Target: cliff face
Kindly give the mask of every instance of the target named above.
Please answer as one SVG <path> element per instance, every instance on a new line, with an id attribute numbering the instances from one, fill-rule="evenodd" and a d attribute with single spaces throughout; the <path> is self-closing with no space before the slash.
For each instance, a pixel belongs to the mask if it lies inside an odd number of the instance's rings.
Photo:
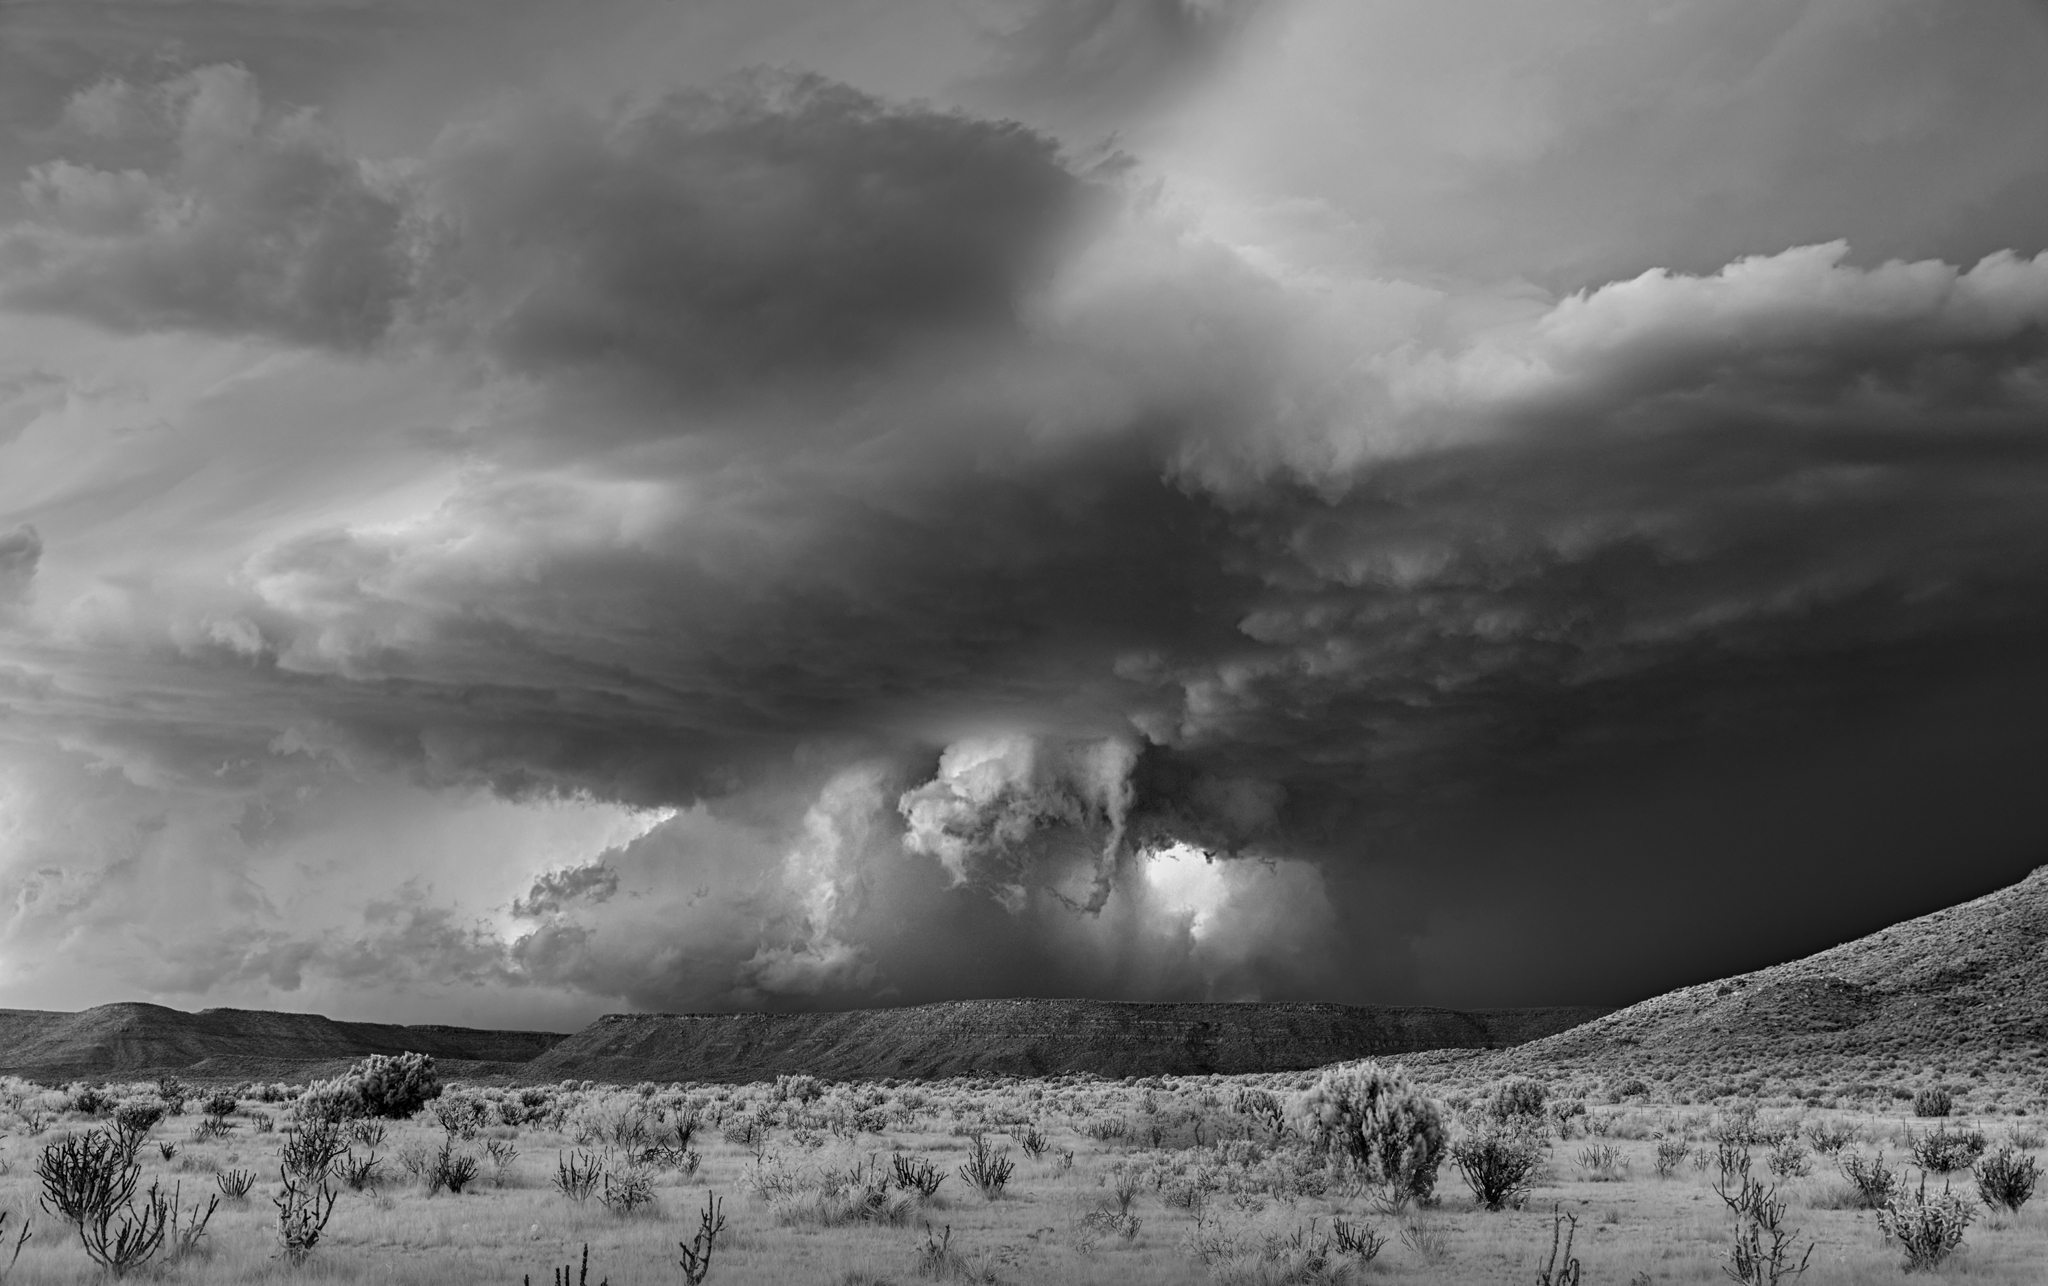
<path id="1" fill-rule="evenodd" d="M 532 1079 L 747 1081 L 795 1071 L 831 1078 L 1090 1073 L 1106 1076 L 1221 1073 L 1301 1069 L 1343 1060 L 1437 1048 L 1490 1048 L 1554 1032 L 1601 1014 L 1597 1009 L 1462 1011 L 1426 1008 L 1367 1008 L 1327 1004 L 1157 1004 L 1024 999 L 951 1002 L 898 1009 L 808 1014 L 609 1015 L 552 1048 L 526 1067 Z"/>

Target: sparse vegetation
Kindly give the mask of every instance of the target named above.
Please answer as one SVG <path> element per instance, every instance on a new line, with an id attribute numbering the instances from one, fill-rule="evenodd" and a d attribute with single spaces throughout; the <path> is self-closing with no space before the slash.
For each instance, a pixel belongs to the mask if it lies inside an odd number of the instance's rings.
<path id="1" fill-rule="evenodd" d="M 276 1134 L 249 1132 L 258 1087 L 248 1087 L 226 1118 L 242 1128 L 124 1155 L 114 1119 L 125 1102 L 155 1095 L 130 1086 L 97 1087 L 112 1105 L 92 1118 L 55 1108 L 34 1150 L 14 1131 L 21 1178 L 0 1172 L 0 1210 L 14 1209 L 6 1185 L 28 1183 L 39 1150 L 109 1156 L 117 1186 L 133 1168 L 138 1182 L 107 1218 L 104 1248 L 131 1279 L 198 1255 L 207 1283 L 253 1283 L 301 1258 L 337 1282 L 377 1280 L 378 1239 L 421 1240 L 424 1227 L 511 1226 L 522 1234 L 491 1250 L 457 1238 L 432 1251 L 433 1280 L 501 1286 L 550 1256 L 573 1277 L 582 1244 L 615 1281 L 688 1280 L 679 1232 L 701 1224 L 707 1184 L 733 1196 L 712 1211 L 713 1282 L 741 1286 L 795 1280 L 914 1280 L 927 1219 L 940 1279 L 1176 1286 L 1184 1282 L 1359 1281 L 1366 1268 L 1416 1281 L 1570 1280 L 1578 1258 L 1598 1280 L 1625 1281 L 1657 1256 L 1675 1260 L 1671 1281 L 1790 1282 L 1816 1240 L 1825 1245 L 1829 1279 L 1883 1281 L 1910 1263 L 1954 1262 L 1943 1231 L 1968 1227 L 1972 1279 L 2016 1284 L 2048 1246 L 2030 1199 L 2039 1160 L 2021 1144 L 2033 1116 L 1972 1114 L 1920 1125 L 1897 1097 L 1755 1087 L 1734 1076 L 1712 1101 L 1662 1101 L 1674 1078 L 1647 1078 L 1654 1091 L 1612 1104 L 1614 1077 L 1510 1085 L 1498 1078 L 1408 1075 L 1409 1091 L 1457 1111 L 1447 1158 L 1463 1182 L 1431 1204 L 1383 1178 L 1346 1147 L 1314 1145 L 1291 1110 L 1324 1073 L 1232 1078 L 1055 1079 L 795 1086 L 778 1099 L 770 1085 L 448 1087 L 452 1119 L 485 1122 L 466 1144 L 429 1109 L 412 1119 L 330 1118 L 282 1094 Z M 73 1283 L 112 1275 L 76 1233 L 51 1239 L 39 1226 L 14 1279 Z M 1902 1147 L 1967 1152 L 1977 1136 L 1991 1141 L 1944 1198 L 1940 1173 L 1906 1190 L 1895 1170 Z M 1541 1201 L 1576 1211 L 1544 1246 L 1521 1217 L 1493 1214 Z M 1690 1213 L 1713 1186 L 1732 1197 L 1704 1228 Z M 193 1174 L 217 1202 L 178 1203 L 177 1179 Z M 455 1201 L 440 1168 L 463 1161 L 476 1167 Z M 1788 1154 L 1829 1160 L 1805 1178 L 1775 1162 Z M 744 1120 L 760 1127 L 747 1147 L 724 1143 L 725 1129 Z M 20 1117 L 0 1080 L 0 1131 Z M 993 1201 L 976 1180 L 1010 1166 Z M 210 1116 L 212 1089 L 193 1089 L 194 1113 Z M 1110 1119 L 1128 1128 L 1093 1139 L 1088 1125 Z M 266 1171 L 268 1205 L 246 1205 Z M 363 1124 L 383 1132 L 375 1149 L 359 1142 Z M 461 1268 L 497 1257 L 495 1277 Z M 883 1121 L 879 1148 L 859 1121 Z M 23 1088 L 20 1106 L 35 1112 L 38 1090 Z"/>

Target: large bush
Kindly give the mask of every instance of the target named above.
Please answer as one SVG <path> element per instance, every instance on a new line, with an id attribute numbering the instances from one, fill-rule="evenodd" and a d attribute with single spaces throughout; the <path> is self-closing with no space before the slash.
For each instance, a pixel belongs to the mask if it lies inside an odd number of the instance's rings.
<path id="1" fill-rule="evenodd" d="M 1387 1070 L 1371 1060 L 1331 1068 L 1291 1103 L 1290 1116 L 1293 1127 L 1317 1152 L 1345 1156 L 1401 1194 L 1427 1200 L 1433 1196 L 1436 1178 L 1449 1145 L 1442 1107 L 1416 1090 L 1399 1067 Z"/>
<path id="2" fill-rule="evenodd" d="M 356 1064 L 340 1077 L 311 1085 L 299 1100 L 298 1113 L 305 1118 L 333 1120 L 369 1116 L 399 1119 L 410 1117 L 443 1092 L 432 1056 L 409 1051 L 397 1056 L 373 1055 Z"/>

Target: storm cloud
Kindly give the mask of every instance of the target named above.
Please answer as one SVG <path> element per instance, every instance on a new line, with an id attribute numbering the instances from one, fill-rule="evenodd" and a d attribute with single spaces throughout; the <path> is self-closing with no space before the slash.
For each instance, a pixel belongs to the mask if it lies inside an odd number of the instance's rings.
<path id="1" fill-rule="evenodd" d="M 806 6 L 700 31 L 656 6 L 604 5 L 578 41 L 524 9 L 496 37 L 528 81 L 468 70 L 436 81 L 364 43 L 327 79 L 293 77 L 301 37 L 250 12 L 153 71 L 113 53 L 15 110 L 16 189 L 0 216 L 0 878 L 0 997 L 53 1007 L 135 995 L 445 1019 L 568 1023 L 604 1009 L 840 1006 L 1007 993 L 1529 1004 L 1619 1000 L 1990 884 L 2037 859 L 2048 827 L 2030 800 L 2048 599 L 2048 230 L 2020 212 L 2041 90 L 2006 73 L 2043 34 L 2038 13 L 1996 5 L 1949 25 L 1901 75 L 1951 90 L 1907 123 L 1819 114 L 1781 146 L 1803 156 L 1839 143 L 1857 186 L 1927 139 L 1968 138 L 1972 179 L 1875 225 L 1769 187 L 1784 157 L 1736 131 L 1697 143 L 1741 217 L 1697 226 L 1627 188 L 1594 246 L 1575 210 L 1599 188 L 1597 139 L 1664 137 L 1621 109 L 1643 90 L 1623 59 L 1560 99 L 1577 53 L 1468 108 L 1429 157 L 1412 155 L 1357 105 L 1321 50 L 1370 35 L 1427 62 L 1478 18 L 1320 5 L 1048 4 L 1000 7 L 928 49 L 943 75 L 817 38 Z M 1893 50 L 1898 28 L 1817 3 L 1789 27 L 1769 5 L 1679 6 L 1685 29 L 1715 37 L 1699 83 L 1774 86 L 1787 59 L 1854 81 L 1841 30 Z M 1655 922 L 1673 898 L 1729 907 L 1757 870 L 1828 905 L 1739 934 Z M 1546 36 L 1673 58 L 1666 29 L 1595 5 L 1550 5 Z M 728 66 L 653 69 L 639 45 L 732 40 Z M 1545 953 L 1546 918 L 1574 907 L 1620 928 Z M 1933 835 L 1950 845 L 1952 882 L 1906 881 Z"/>

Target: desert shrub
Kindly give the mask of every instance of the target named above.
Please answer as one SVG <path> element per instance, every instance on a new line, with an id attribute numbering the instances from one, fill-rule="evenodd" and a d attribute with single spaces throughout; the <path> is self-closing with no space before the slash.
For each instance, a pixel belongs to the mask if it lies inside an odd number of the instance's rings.
<path id="1" fill-rule="evenodd" d="M 1781 1180 L 1805 1176 L 1811 1172 L 1811 1160 L 1804 1143 L 1795 1135 L 1788 1134 L 1780 1139 L 1773 1145 L 1767 1158 L 1767 1165 L 1771 1172 Z"/>
<path id="2" fill-rule="evenodd" d="M 1908 1146 L 1916 1162 L 1925 1170 L 1944 1175 L 1970 1168 L 1985 1151 L 1988 1142 L 1981 1130 L 1950 1131 L 1945 1124 L 1933 1131 L 1916 1137 L 1908 1133 Z"/>
<path id="3" fill-rule="evenodd" d="M 2016 1214 L 2030 1198 L 2039 1176 L 2039 1164 L 2036 1159 L 2023 1155 L 2017 1147 L 2009 1142 L 2001 1145 L 1977 1162 L 1975 1172 L 1979 1193 L 1987 1207 L 2002 1207 Z"/>
<path id="4" fill-rule="evenodd" d="M 293 1174 L 317 1183 L 324 1179 L 335 1162 L 346 1150 L 337 1121 L 323 1119 L 301 1120 L 297 1130 L 286 1138 L 279 1150 L 279 1159 L 282 1166 Z"/>
<path id="5" fill-rule="evenodd" d="M 1566 1100 L 1555 1100 L 1549 1103 L 1547 1110 L 1551 1123 L 1561 1139 L 1568 1139 L 1575 1125 L 1582 1125 L 1587 1119 L 1586 1103 L 1579 1099 Z"/>
<path id="6" fill-rule="evenodd" d="M 2040 1150 L 2048 1141 L 2048 1136 L 2038 1127 L 2025 1123 L 2014 1123 L 2007 1129 L 2007 1138 L 2016 1147 L 2026 1150 Z"/>
<path id="7" fill-rule="evenodd" d="M 1602 1143 L 1588 1146 L 1580 1151 L 1576 1163 L 1589 1180 L 1596 1182 L 1614 1182 L 1623 1178 L 1628 1165 L 1614 1145 Z"/>
<path id="8" fill-rule="evenodd" d="M 907 1157 L 900 1154 L 892 1154 L 893 1179 L 899 1189 L 916 1193 L 920 1198 L 931 1199 L 946 1176 L 926 1157 Z"/>
<path id="9" fill-rule="evenodd" d="M 1890 1202 L 1901 1182 L 1901 1177 L 1886 1164 L 1881 1149 L 1868 1158 L 1854 1149 L 1845 1149 L 1839 1155 L 1837 1164 L 1841 1172 L 1851 1185 L 1858 1203 L 1863 1208 L 1875 1210 L 1882 1209 Z"/>
<path id="10" fill-rule="evenodd" d="M 700 1226 L 691 1244 L 678 1243 L 682 1257 L 680 1262 L 687 1286 L 701 1286 L 709 1272 L 716 1238 L 725 1227 L 721 1201 L 714 1193 L 707 1193 L 706 1205 L 700 1215 Z"/>
<path id="11" fill-rule="evenodd" d="M 1945 1086 L 1933 1085 L 1918 1089 L 1912 1096 L 1912 1106 L 1915 1116 L 1923 1118 L 1944 1118 L 1950 1115 L 1953 1109 L 1953 1096 Z"/>
<path id="12" fill-rule="evenodd" d="M 1690 1151 L 1690 1145 L 1683 1139 L 1663 1139 L 1656 1144 L 1654 1166 L 1655 1172 L 1659 1178 L 1670 1178 L 1685 1161 Z"/>
<path id="13" fill-rule="evenodd" d="M 424 1175 L 430 1195 L 445 1189 L 452 1194 L 459 1195 L 465 1186 L 475 1178 L 479 1170 L 479 1161 L 474 1155 L 455 1151 L 453 1147 L 453 1136 L 445 1136 L 440 1148 L 431 1159 Z"/>
<path id="14" fill-rule="evenodd" d="M 634 1165 L 606 1166 L 599 1187 L 598 1195 L 602 1205 L 611 1213 L 624 1217 L 652 1205 L 654 1197 L 651 1175 L 643 1168 Z"/>
<path id="15" fill-rule="evenodd" d="M 960 1167 L 959 1171 L 964 1180 L 974 1186 L 988 1200 L 998 1199 L 1014 1171 L 1014 1162 L 1010 1160 L 1006 1152 L 997 1152 L 988 1142 L 985 1136 L 978 1133 L 972 1136 L 967 1162 Z"/>
<path id="16" fill-rule="evenodd" d="M 233 1093 L 225 1091 L 217 1091 L 208 1094 L 200 1100 L 200 1109 L 203 1115 L 211 1119 L 224 1120 L 236 1112 L 240 1103 Z"/>
<path id="17" fill-rule="evenodd" d="M 117 1279 L 144 1267 L 163 1246 L 170 1224 L 172 1203 L 165 1199 L 158 1184 L 153 1183 L 138 1209 L 132 1202 L 116 1207 L 105 1207 L 90 1213 L 78 1226 L 82 1245 L 89 1259 Z"/>
<path id="18" fill-rule="evenodd" d="M 77 1082 L 66 1091 L 69 1102 L 69 1109 L 90 1116 L 97 1116 L 113 1108 L 115 1104 L 111 1095 L 101 1088 Z"/>
<path id="19" fill-rule="evenodd" d="M 565 1155 L 558 1153 L 558 1165 L 554 1185 L 563 1195 L 578 1201 L 585 1201 L 596 1189 L 604 1169 L 600 1158 L 590 1153 L 577 1151 Z"/>
<path id="20" fill-rule="evenodd" d="M 1339 1252 L 1357 1257 L 1362 1263 L 1370 1263 L 1387 1243 L 1387 1236 L 1366 1225 L 1351 1223 L 1340 1216 L 1332 1219 L 1332 1234 L 1334 1243 Z"/>
<path id="21" fill-rule="evenodd" d="M 1453 1164 L 1476 1198 L 1487 1210 L 1498 1211 L 1509 1205 L 1520 1208 L 1543 1161 L 1546 1147 L 1527 1131 L 1496 1123 L 1452 1145 L 1450 1153 Z"/>
<path id="22" fill-rule="evenodd" d="M 445 1093 L 432 1104 L 432 1111 L 436 1121 L 450 1136 L 467 1141 L 475 1139 L 489 1123 L 492 1112 L 491 1102 L 472 1092 L 456 1090 Z"/>
<path id="23" fill-rule="evenodd" d="M 1788 1202 L 1777 1195 L 1776 1185 L 1767 1186 L 1749 1174 L 1746 1151 L 1731 1183 L 1728 1170 L 1716 1190 L 1735 1218 L 1735 1228 L 1723 1274 L 1746 1286 L 1776 1286 L 1783 1278 L 1804 1273 L 1816 1245 L 1811 1240 L 1795 1264 L 1791 1258 L 1800 1230 L 1785 1227 Z"/>
<path id="24" fill-rule="evenodd" d="M 338 1158 L 335 1164 L 335 1173 L 350 1190 L 360 1192 L 377 1184 L 382 1160 L 372 1150 L 359 1159 L 351 1149 Z"/>
<path id="25" fill-rule="evenodd" d="M 1614 1085 L 1610 1091 L 1610 1097 L 1613 1102 L 1620 1103 L 1631 1097 L 1647 1097 L 1651 1092 L 1651 1087 L 1647 1081 L 1640 1077 L 1629 1077 Z"/>
<path id="26" fill-rule="evenodd" d="M 384 1142 L 387 1136 L 387 1129 L 382 1121 L 374 1118 L 359 1118 L 349 1123 L 348 1130 L 349 1137 L 353 1142 L 372 1148 L 379 1146 Z"/>
<path id="27" fill-rule="evenodd" d="M 1369 1060 L 1330 1068 L 1290 1105 L 1290 1122 L 1316 1153 L 1344 1155 L 1401 1195 L 1426 1200 L 1433 1196 L 1437 1175 L 1449 1145 L 1441 1106 L 1414 1089 L 1400 1068 L 1386 1069 Z"/>
<path id="28" fill-rule="evenodd" d="M 253 1171 L 237 1169 L 230 1169 L 216 1174 L 216 1182 L 222 1194 L 232 1200 L 241 1200 L 246 1198 L 253 1186 L 255 1175 Z"/>
<path id="29" fill-rule="evenodd" d="M 1857 1138 L 1859 1131 L 1854 1124 L 1843 1122 L 1815 1120 L 1807 1124 L 1804 1133 L 1805 1139 L 1815 1152 L 1824 1155 L 1834 1155 Z"/>
<path id="30" fill-rule="evenodd" d="M 122 1101 L 113 1111 L 112 1127 L 115 1136 L 131 1158 L 138 1150 L 150 1131 L 165 1118 L 165 1106 L 159 1099 L 138 1097 Z"/>
<path id="31" fill-rule="evenodd" d="M 412 1116 L 443 1093 L 432 1056 L 409 1051 L 395 1056 L 373 1055 L 354 1064 L 349 1071 L 332 1080 L 309 1086 L 298 1106 L 299 1116 L 337 1120 L 367 1117 L 401 1119 Z"/>
<path id="32" fill-rule="evenodd" d="M 1904 1253 L 1907 1272 L 1936 1268 L 1961 1245 L 1966 1229 L 1977 1214 L 1974 1204 L 1945 1186 L 1941 1193 L 1929 1198 L 1924 1174 L 1916 1192 L 1900 1188 L 1876 1217 L 1886 1242 L 1896 1242 Z"/>
<path id="33" fill-rule="evenodd" d="M 338 1193 L 324 1178 L 317 1180 L 296 1174 L 288 1168 L 280 1167 L 282 1190 L 272 1201 L 278 1212 L 278 1235 L 282 1256 L 294 1267 L 301 1265 L 313 1254 L 331 1216 Z"/>
<path id="34" fill-rule="evenodd" d="M 1492 1089 L 1484 1104 L 1483 1113 L 1492 1120 L 1505 1123 L 1521 1118 L 1544 1119 L 1549 1088 L 1543 1083 L 1532 1078 L 1516 1076 L 1499 1082 Z"/>
<path id="35" fill-rule="evenodd" d="M 823 1095 L 824 1089 L 816 1077 L 806 1074 L 783 1074 L 776 1077 L 772 1090 L 773 1100 L 778 1103 L 793 1101 L 801 1105 L 812 1103 Z"/>
<path id="36" fill-rule="evenodd" d="M 81 1227 L 90 1219 L 127 1205 L 133 1199 L 141 1170 L 119 1139 L 107 1130 L 94 1130 L 87 1133 L 63 1136 L 42 1148 L 35 1168 L 43 1189 L 41 1201 L 45 1210 Z"/>
<path id="37" fill-rule="evenodd" d="M 182 1116 L 187 1101 L 190 1096 L 187 1087 L 176 1076 L 166 1075 L 158 1078 L 156 1085 L 157 1097 L 163 1102 L 167 1114 L 171 1116 Z"/>

